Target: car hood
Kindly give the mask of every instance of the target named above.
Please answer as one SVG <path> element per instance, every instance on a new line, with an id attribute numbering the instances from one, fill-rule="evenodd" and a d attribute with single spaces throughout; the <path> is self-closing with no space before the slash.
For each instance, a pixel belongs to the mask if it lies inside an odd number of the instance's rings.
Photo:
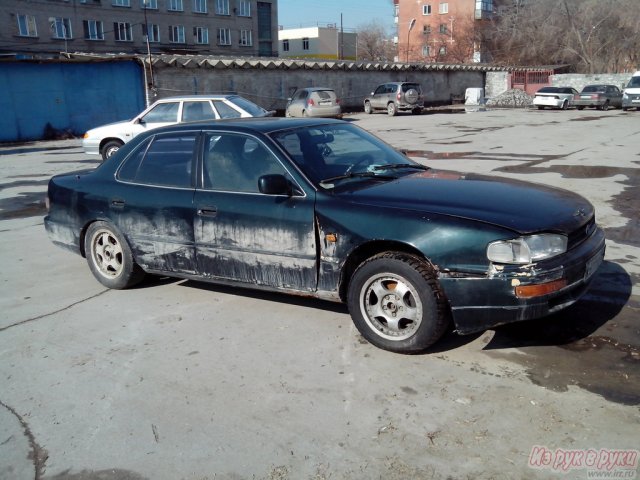
<path id="1" fill-rule="evenodd" d="M 120 121 L 107 124 L 96 127 L 87 131 L 87 133 L 91 135 L 95 134 L 99 134 L 105 131 L 109 131 L 111 132 L 116 131 L 120 131 L 124 127 L 131 125 L 131 120 L 123 120 L 125 121 Z"/>
<path id="2" fill-rule="evenodd" d="M 585 198 L 568 191 L 510 179 L 444 171 L 431 170 L 426 172 L 405 176 L 389 182 L 377 184 L 358 190 L 343 191 L 336 194 L 353 202 L 374 207 L 404 209 L 471 219 L 503 227 L 524 234 L 546 231 L 568 234 L 586 223 L 594 214 L 594 208 Z"/>

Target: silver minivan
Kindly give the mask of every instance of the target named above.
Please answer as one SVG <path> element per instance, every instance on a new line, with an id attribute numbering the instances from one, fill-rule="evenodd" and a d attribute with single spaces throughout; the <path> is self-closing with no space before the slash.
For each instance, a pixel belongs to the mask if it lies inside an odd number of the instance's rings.
<path id="1" fill-rule="evenodd" d="M 321 87 L 309 87 L 296 90 L 292 97 L 288 99 L 285 112 L 286 117 L 341 117 L 341 110 L 340 101 L 333 89 Z"/>

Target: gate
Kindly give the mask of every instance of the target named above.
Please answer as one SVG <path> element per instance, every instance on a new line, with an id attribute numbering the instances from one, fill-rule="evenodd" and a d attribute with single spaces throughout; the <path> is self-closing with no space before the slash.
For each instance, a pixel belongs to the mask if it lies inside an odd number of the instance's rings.
<path id="1" fill-rule="evenodd" d="M 534 95 L 539 88 L 550 85 L 549 77 L 554 74 L 554 70 L 532 70 L 530 71 L 516 71 L 511 73 L 511 88 L 519 89 L 524 91 L 530 95 Z"/>
<path id="2" fill-rule="evenodd" d="M 131 118 L 145 108 L 143 74 L 141 65 L 134 61 L 90 62 L 83 63 L 45 62 L 0 62 L 0 142 L 43 139 L 47 130 L 69 131 L 78 137 L 89 129 L 107 123 Z"/>

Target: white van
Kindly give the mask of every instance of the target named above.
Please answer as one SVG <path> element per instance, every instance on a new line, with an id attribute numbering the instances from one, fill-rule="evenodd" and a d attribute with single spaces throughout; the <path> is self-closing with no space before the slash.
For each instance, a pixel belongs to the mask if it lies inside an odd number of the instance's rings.
<path id="1" fill-rule="evenodd" d="M 635 108 L 640 110 L 640 71 L 636 71 L 633 75 L 623 92 L 622 105 L 623 111 L 627 111 L 630 108 Z"/>

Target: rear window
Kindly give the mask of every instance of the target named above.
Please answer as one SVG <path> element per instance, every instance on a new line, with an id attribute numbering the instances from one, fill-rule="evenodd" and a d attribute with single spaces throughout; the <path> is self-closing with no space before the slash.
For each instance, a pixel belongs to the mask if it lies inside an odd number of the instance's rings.
<path id="1" fill-rule="evenodd" d="M 556 87 L 543 87 L 538 90 L 537 93 L 558 93 L 559 91 L 560 90 Z"/>
<path id="2" fill-rule="evenodd" d="M 259 116 L 264 116 L 266 112 L 263 108 L 249 101 L 242 97 L 238 96 L 234 96 L 227 99 L 254 117 Z"/>
<path id="3" fill-rule="evenodd" d="M 421 91 L 421 87 L 420 84 L 414 83 L 406 83 L 402 85 L 402 91 L 405 92 L 406 92 L 411 89 L 417 90 L 419 92 Z"/>
<path id="4" fill-rule="evenodd" d="M 321 90 L 323 91 L 318 91 L 312 92 L 321 100 L 331 100 L 336 98 L 336 96 L 334 92 L 330 90 Z"/>
<path id="5" fill-rule="evenodd" d="M 587 86 L 581 91 L 586 93 L 593 92 L 605 92 L 605 87 L 603 86 L 596 85 L 592 86 Z"/>

